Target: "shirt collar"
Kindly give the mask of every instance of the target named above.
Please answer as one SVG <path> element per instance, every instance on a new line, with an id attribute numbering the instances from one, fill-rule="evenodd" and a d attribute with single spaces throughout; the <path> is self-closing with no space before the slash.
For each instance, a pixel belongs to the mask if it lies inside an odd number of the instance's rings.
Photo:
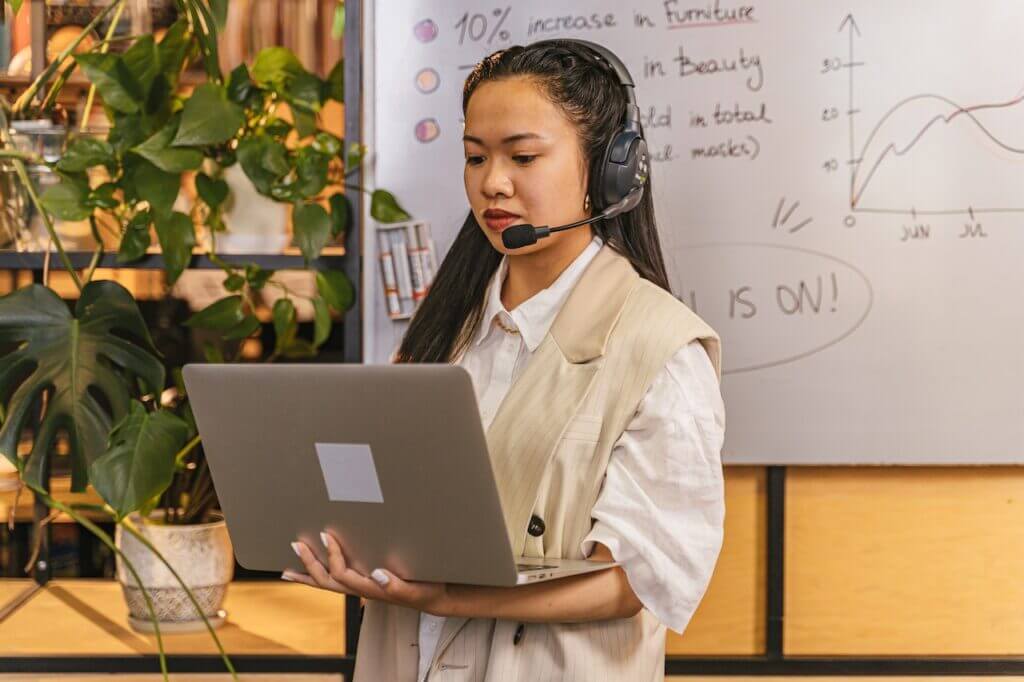
<path id="1" fill-rule="evenodd" d="M 508 254 L 503 257 L 488 286 L 483 317 L 474 339 L 474 346 L 481 344 L 496 326 L 492 321 L 498 315 L 505 326 L 518 329 L 529 351 L 533 353 L 548 332 L 564 302 L 587 267 L 600 250 L 603 243 L 599 236 L 595 235 L 592 240 L 550 286 L 540 291 L 510 312 L 505 309 L 501 300 L 501 286 L 506 278 L 508 267 Z"/>

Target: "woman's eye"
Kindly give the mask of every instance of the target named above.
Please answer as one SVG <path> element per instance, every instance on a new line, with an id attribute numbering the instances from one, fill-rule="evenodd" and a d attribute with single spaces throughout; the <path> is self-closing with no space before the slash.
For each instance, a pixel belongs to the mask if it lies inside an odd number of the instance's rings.
<path id="1" fill-rule="evenodd" d="M 515 162 L 521 165 L 526 165 L 533 161 L 536 157 L 536 155 L 516 155 L 512 157 Z"/>
<path id="2" fill-rule="evenodd" d="M 466 163 L 469 165 L 477 165 L 482 162 L 483 158 L 480 156 L 471 155 L 466 157 Z"/>

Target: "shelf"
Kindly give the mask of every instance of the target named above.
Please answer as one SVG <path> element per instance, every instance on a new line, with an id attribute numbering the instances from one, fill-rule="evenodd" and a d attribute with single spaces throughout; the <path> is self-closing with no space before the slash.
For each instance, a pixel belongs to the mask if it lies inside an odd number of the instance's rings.
<path id="1" fill-rule="evenodd" d="M 0 638 L 0 659 L 67 657 L 130 657 L 157 656 L 155 636 L 135 632 L 127 623 L 127 610 L 119 583 L 113 580 L 91 579 L 55 579 L 3 623 L 4 638 Z M 233 581 L 228 588 L 224 607 L 228 619 L 216 632 L 229 655 L 342 657 L 345 649 L 344 595 L 279 580 Z M 217 656 L 217 651 L 208 631 L 162 635 L 167 655 Z M 28 579 L 0 579 L 0 604 L 4 604 L 32 584 Z"/>
<path id="2" fill-rule="evenodd" d="M 16 89 L 26 87 L 34 80 L 30 75 L 8 74 L 0 71 L 0 88 Z M 200 84 L 207 81 L 207 74 L 202 71 L 186 71 L 179 76 L 179 85 L 187 86 Z M 83 75 L 74 75 L 65 82 L 64 87 L 75 88 L 86 90 L 93 84 Z"/>
<path id="3" fill-rule="evenodd" d="M 230 264 L 254 263 L 260 267 L 273 270 L 304 269 L 305 265 L 300 251 L 293 247 L 280 254 L 219 254 L 218 258 Z M 0 250 L 0 269 L 43 270 L 45 257 L 45 252 L 23 252 Z M 106 252 L 101 256 L 98 266 L 104 268 L 153 270 L 164 269 L 164 259 L 160 252 L 147 253 L 142 259 L 128 264 L 117 263 L 117 252 Z M 339 247 L 324 247 L 319 258 L 311 262 L 311 267 L 318 269 L 339 269 L 344 262 L 345 248 Z M 74 268 L 81 269 L 88 267 L 94 253 L 90 251 L 68 251 L 68 255 Z M 206 254 L 196 251 L 189 265 L 189 269 L 220 269 Z M 60 254 L 53 251 L 50 258 L 50 270 L 65 270 Z"/>

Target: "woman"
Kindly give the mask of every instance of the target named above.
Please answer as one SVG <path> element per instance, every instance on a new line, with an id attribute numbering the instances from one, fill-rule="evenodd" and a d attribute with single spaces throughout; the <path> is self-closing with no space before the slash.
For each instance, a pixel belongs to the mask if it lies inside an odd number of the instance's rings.
<path id="1" fill-rule="evenodd" d="M 618 568 L 513 589 L 409 582 L 379 568 L 366 577 L 347 567 L 336 540 L 324 533 L 330 564 L 323 567 L 305 544 L 293 544 L 309 575 L 286 572 L 282 578 L 367 598 L 354 677 L 357 682 L 432 680 L 662 680 L 666 626 L 681 633 L 703 595 L 721 546 L 724 511 L 720 454 L 725 424 L 719 388 L 719 343 L 714 332 L 670 293 L 654 219 L 649 179 L 637 176 L 645 190 L 638 206 L 625 214 L 556 233 L 530 246 L 509 250 L 500 234 L 512 224 L 561 225 L 591 217 L 604 208 L 597 181 L 607 144 L 623 124 L 628 99 L 607 59 L 576 41 L 556 40 L 503 50 L 483 60 L 467 78 L 463 95 L 466 193 L 472 209 L 396 353 L 398 362 L 458 362 L 472 375 L 514 550 L 524 556 L 617 560 Z"/>

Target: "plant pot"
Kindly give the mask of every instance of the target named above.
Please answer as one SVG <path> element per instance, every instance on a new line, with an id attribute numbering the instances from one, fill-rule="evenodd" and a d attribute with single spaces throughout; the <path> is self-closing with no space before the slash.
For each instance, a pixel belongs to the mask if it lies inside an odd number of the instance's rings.
<path id="1" fill-rule="evenodd" d="M 226 619 L 226 612 L 221 608 L 234 570 L 234 555 L 226 524 L 222 516 L 218 515 L 213 522 L 189 525 L 166 525 L 158 522 L 164 517 L 160 510 L 149 517 L 158 523 L 141 523 L 138 514 L 132 514 L 131 520 L 141 532 L 159 551 L 175 569 L 192 592 L 213 627 L 219 627 Z M 184 590 L 164 564 L 144 545 L 118 525 L 115 532 L 115 543 L 135 568 L 153 604 L 161 632 L 191 632 L 205 629 L 205 625 Z M 129 611 L 129 624 L 138 632 L 153 632 L 153 625 L 142 592 L 119 555 L 116 564 L 116 571 Z"/>

